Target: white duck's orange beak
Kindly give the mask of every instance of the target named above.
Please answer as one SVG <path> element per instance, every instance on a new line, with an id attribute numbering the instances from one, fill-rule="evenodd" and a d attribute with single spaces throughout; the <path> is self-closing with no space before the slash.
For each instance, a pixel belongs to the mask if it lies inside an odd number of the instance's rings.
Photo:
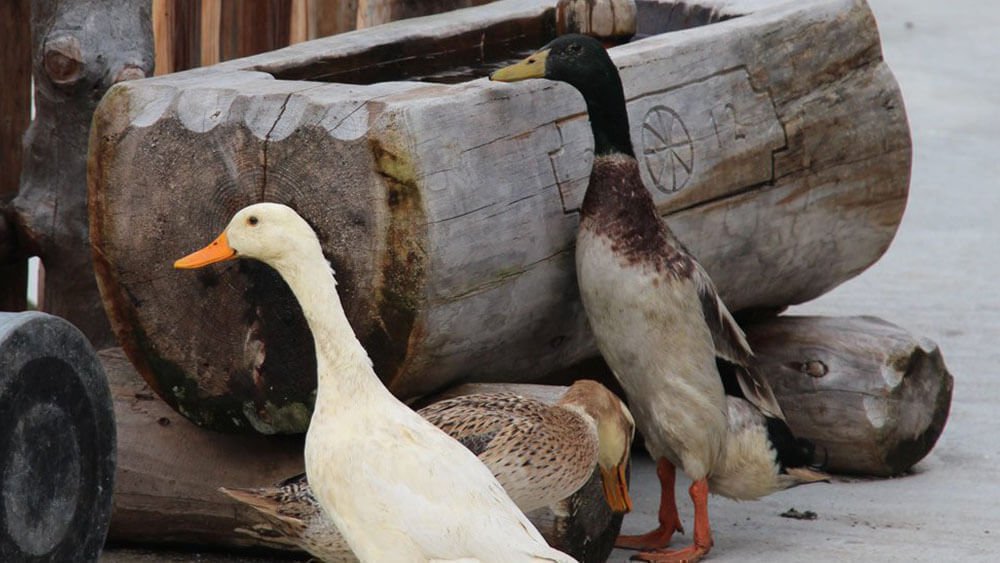
<path id="1" fill-rule="evenodd" d="M 626 462 L 623 462 L 608 470 L 602 467 L 600 469 L 602 480 L 603 490 L 607 501 L 612 510 L 617 513 L 629 513 L 632 509 L 632 502 L 629 494 L 625 471 Z"/>
<path id="2" fill-rule="evenodd" d="M 194 269 L 202 267 L 206 265 L 231 259 L 236 258 L 236 251 L 229 246 L 226 234 L 224 231 L 220 236 L 207 246 L 176 261 L 173 266 L 178 269 Z"/>

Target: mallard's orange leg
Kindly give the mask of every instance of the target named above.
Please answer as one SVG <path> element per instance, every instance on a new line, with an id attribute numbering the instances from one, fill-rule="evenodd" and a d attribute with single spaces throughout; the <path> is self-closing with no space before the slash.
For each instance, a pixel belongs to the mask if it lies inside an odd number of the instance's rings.
<path id="1" fill-rule="evenodd" d="M 617 538 L 615 545 L 620 548 L 643 550 L 661 549 L 670 545 L 672 536 L 675 531 L 683 533 L 684 529 L 678 515 L 675 498 L 675 466 L 665 458 L 660 457 L 657 466 L 657 473 L 661 486 L 661 498 L 658 513 L 659 526 L 654 530 L 643 535 L 631 536 L 622 535 Z"/>
<path id="2" fill-rule="evenodd" d="M 706 478 L 694 482 L 689 490 L 695 508 L 694 542 L 691 546 L 678 550 L 667 551 L 663 550 L 638 553 L 631 559 L 657 563 L 665 562 L 678 563 L 693 563 L 700 560 L 708 553 L 713 545 L 707 507 L 708 493 L 708 486 Z"/>

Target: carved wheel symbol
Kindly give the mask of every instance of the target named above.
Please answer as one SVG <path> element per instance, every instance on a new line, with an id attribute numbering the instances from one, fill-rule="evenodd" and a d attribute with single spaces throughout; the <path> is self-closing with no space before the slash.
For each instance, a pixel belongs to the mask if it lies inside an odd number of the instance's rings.
<path id="1" fill-rule="evenodd" d="M 665 193 L 675 192 L 684 187 L 690 178 L 694 164 L 693 143 L 686 127 L 678 114 L 670 108 L 663 106 L 655 106 L 649 110 L 643 120 L 642 131 L 643 156 L 646 168 L 656 188 Z"/>

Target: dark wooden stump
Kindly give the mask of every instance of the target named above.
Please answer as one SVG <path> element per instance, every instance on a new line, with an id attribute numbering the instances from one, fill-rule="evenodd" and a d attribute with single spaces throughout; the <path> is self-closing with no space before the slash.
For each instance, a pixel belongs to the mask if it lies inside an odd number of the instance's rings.
<path id="1" fill-rule="evenodd" d="M 95 561 L 100 553 L 109 524 L 116 455 L 116 431 L 111 398 L 102 368 L 84 335 L 64 319 L 32 312 L 0 315 L 0 492 L 0 561 Z"/>

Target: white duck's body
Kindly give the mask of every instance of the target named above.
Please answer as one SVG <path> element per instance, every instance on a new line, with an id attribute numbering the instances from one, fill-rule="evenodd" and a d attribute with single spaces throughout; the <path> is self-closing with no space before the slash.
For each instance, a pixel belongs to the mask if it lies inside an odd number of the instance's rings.
<path id="1" fill-rule="evenodd" d="M 471 452 L 395 398 L 378 379 L 367 354 L 353 332 L 340 303 L 333 274 L 312 229 L 290 208 L 277 204 L 255 204 L 237 213 L 221 238 L 207 248 L 231 247 L 232 254 L 257 258 L 278 270 L 298 300 L 314 337 L 317 359 L 317 396 L 305 446 L 305 467 L 315 498 L 362 562 L 479 561 L 483 562 L 574 561 L 570 557 L 549 547 L 538 531 L 512 501 L 489 470 Z M 178 267 L 197 267 L 205 263 L 197 253 L 179 261 Z"/>

